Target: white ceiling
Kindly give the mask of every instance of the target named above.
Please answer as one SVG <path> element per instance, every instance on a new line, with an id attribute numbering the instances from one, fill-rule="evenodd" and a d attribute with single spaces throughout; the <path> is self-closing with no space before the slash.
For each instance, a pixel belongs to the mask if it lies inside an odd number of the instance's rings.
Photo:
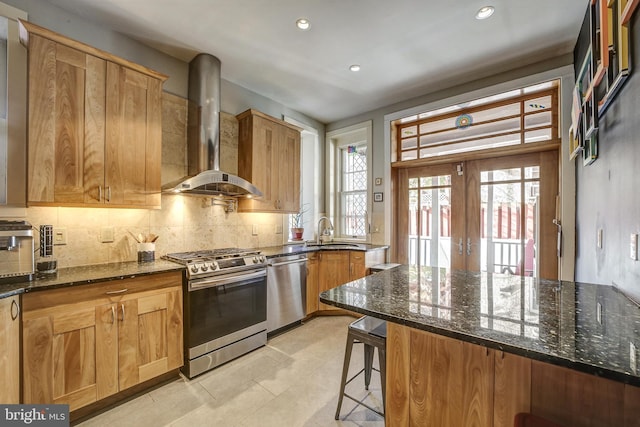
<path id="1" fill-rule="evenodd" d="M 574 46 L 589 0 L 211 0 L 47 0 L 53 4 L 144 42 L 188 62 L 198 51 L 213 54 L 221 60 L 223 78 L 323 122 L 328 123 L 477 78 L 571 52 Z M 482 21 L 474 19 L 476 10 L 490 3 L 497 9 L 492 18 Z M 295 20 L 301 17 L 309 18 L 312 27 L 304 32 L 296 29 Z M 347 69 L 354 63 L 361 64 L 362 70 L 356 74 Z"/>

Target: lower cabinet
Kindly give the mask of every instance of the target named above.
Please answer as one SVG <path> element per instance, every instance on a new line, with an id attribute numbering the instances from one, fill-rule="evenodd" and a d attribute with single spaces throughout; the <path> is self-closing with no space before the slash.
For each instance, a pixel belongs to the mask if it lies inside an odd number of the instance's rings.
<path id="1" fill-rule="evenodd" d="M 0 385 L 0 403 L 7 404 L 15 404 L 20 403 L 20 345 L 19 341 L 20 329 L 20 311 L 19 298 L 18 295 L 0 299 Z"/>
<path id="2" fill-rule="evenodd" d="M 387 377 L 386 426 L 430 425 L 437 426 L 480 426 L 511 427 L 518 412 L 532 413 L 563 425 L 580 427 L 597 426 L 637 426 L 640 418 L 640 388 L 627 385 L 569 369 L 442 336 L 406 327 L 393 323 L 387 323 Z"/>
<path id="3" fill-rule="evenodd" d="M 367 275 L 369 267 L 385 262 L 386 256 L 386 249 L 378 249 L 369 251 L 324 250 L 308 253 L 307 258 L 308 273 L 307 278 L 307 315 L 319 310 L 338 310 L 338 308 L 327 304 L 320 303 L 318 295 L 324 291 L 363 277 Z"/>
<path id="4" fill-rule="evenodd" d="M 319 251 L 319 270 L 318 275 L 319 289 L 319 293 L 329 289 L 333 288 L 350 281 L 350 251 Z M 336 310 L 339 308 L 319 302 L 319 310 Z"/>
<path id="5" fill-rule="evenodd" d="M 69 403 L 71 411 L 95 402 L 182 366 L 183 362 L 183 330 L 181 273 L 173 272 L 95 284 L 30 293 L 23 296 L 23 403 Z"/>

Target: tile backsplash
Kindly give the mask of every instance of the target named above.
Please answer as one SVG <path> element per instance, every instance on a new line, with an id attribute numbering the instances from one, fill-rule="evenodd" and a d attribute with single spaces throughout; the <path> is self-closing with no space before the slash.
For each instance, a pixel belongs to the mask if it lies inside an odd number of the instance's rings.
<path id="1" fill-rule="evenodd" d="M 200 197 L 176 195 L 162 195 L 162 206 L 161 210 L 100 208 L 34 207 L 23 209 L 0 208 L 0 217 L 23 217 L 37 229 L 44 224 L 66 229 L 67 244 L 54 246 L 54 254 L 60 268 L 85 265 L 137 260 L 137 243 L 129 233 L 155 234 L 160 236 L 156 242 L 156 258 L 171 252 L 229 247 L 255 248 L 283 244 L 283 233 L 275 233 L 278 227 L 282 230 L 283 214 L 225 212 L 223 206 L 211 206 L 211 199 Z M 186 175 L 186 99 L 165 93 L 163 97 L 163 116 L 162 183 L 168 182 Z M 237 172 L 237 122 L 234 115 L 221 113 L 221 169 L 233 173 Z M 111 231 L 113 235 L 113 242 L 101 242 Z M 253 235 L 253 226 L 257 226 L 257 235 Z M 36 238 L 36 247 L 40 246 Z"/>

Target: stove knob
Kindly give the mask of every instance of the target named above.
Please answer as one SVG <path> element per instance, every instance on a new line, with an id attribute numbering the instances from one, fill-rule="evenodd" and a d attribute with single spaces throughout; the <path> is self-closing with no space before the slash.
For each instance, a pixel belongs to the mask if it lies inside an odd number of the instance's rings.
<path id="1" fill-rule="evenodd" d="M 204 272 L 208 271 L 209 267 L 205 264 L 203 264 L 200 268 L 200 270 Z"/>
<path id="2" fill-rule="evenodd" d="M 265 256 L 261 256 L 260 259 L 261 262 L 264 263 L 266 262 L 266 260 Z"/>
<path id="3" fill-rule="evenodd" d="M 219 270 L 220 268 L 217 262 L 218 261 L 214 261 L 212 264 L 212 270 Z"/>
<path id="4" fill-rule="evenodd" d="M 253 258 L 253 263 L 255 264 L 259 262 L 258 258 L 259 257 L 255 256 Z"/>
<path id="5" fill-rule="evenodd" d="M 199 272 L 197 271 L 199 270 L 197 265 L 193 265 L 192 267 L 191 265 L 190 271 L 195 274 L 195 273 Z"/>

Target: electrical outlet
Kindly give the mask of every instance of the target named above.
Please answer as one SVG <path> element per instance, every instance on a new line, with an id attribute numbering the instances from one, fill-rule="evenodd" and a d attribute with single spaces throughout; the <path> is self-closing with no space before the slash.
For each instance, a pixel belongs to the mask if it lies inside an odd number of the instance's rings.
<path id="1" fill-rule="evenodd" d="M 67 235 L 66 228 L 54 228 L 53 235 L 53 244 L 56 245 L 66 245 L 67 243 Z"/>
<path id="2" fill-rule="evenodd" d="M 602 324 L 602 304 L 599 302 L 597 302 L 596 305 L 596 319 L 599 324 Z"/>
<path id="3" fill-rule="evenodd" d="M 629 342 L 630 351 L 630 368 L 633 373 L 637 375 L 637 363 L 636 356 L 637 352 L 636 347 L 633 342 Z"/>
<path id="4" fill-rule="evenodd" d="M 114 228 L 112 227 L 102 227 L 100 233 L 100 241 L 103 243 L 109 243 L 114 241 Z"/>
<path id="5" fill-rule="evenodd" d="M 598 229 L 597 234 L 597 247 L 598 249 L 602 249 L 603 247 L 603 229 Z"/>
<path id="6" fill-rule="evenodd" d="M 630 236 L 630 258 L 635 261 L 639 260 L 638 259 L 638 253 L 637 249 L 638 243 L 638 234 L 632 233 Z"/>
<path id="7" fill-rule="evenodd" d="M 252 234 L 253 236 L 257 236 L 258 234 L 258 226 L 257 224 L 253 224 L 252 227 Z"/>

